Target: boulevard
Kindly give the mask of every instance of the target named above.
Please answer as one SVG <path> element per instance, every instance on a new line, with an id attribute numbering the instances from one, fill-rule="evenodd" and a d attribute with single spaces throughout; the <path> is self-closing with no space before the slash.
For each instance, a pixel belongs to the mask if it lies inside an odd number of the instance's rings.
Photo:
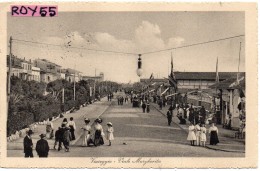
<path id="1" fill-rule="evenodd" d="M 64 117 L 68 119 L 73 116 L 76 126 L 76 140 L 71 142 L 70 152 L 65 152 L 64 149 L 58 151 L 53 149 L 54 140 L 47 139 L 50 147 L 49 157 L 243 157 L 245 153 L 227 152 L 219 151 L 197 146 L 190 146 L 190 144 L 187 140 L 187 132 L 177 124 L 176 110 L 174 115 L 172 124 L 168 127 L 166 117 L 154 107 L 157 104 L 151 104 L 151 109 L 150 113 L 143 113 L 141 108 L 133 108 L 129 100 L 127 104 L 119 105 L 118 106 L 116 98 L 118 94 L 115 93 L 114 97 L 111 102 L 104 98 L 99 101 L 82 108 L 74 113 L 65 114 Z M 108 146 L 108 141 L 105 140 L 105 144 L 102 146 L 94 147 L 81 147 L 82 141 L 82 130 L 80 129 L 84 124 L 84 118 L 89 118 L 92 124 L 96 118 L 100 117 L 103 121 L 102 124 L 104 131 L 107 129 L 106 122 L 113 122 L 115 140 L 112 142 L 112 146 Z M 8 157 L 23 157 L 23 136 L 17 140 L 12 142 L 8 142 L 7 153 Z M 45 133 L 46 125 L 38 125 L 32 136 L 34 147 L 41 133 Z M 55 131 L 61 124 L 63 118 L 59 118 L 53 122 Z M 33 149 L 34 157 L 38 157 L 35 150 Z"/>

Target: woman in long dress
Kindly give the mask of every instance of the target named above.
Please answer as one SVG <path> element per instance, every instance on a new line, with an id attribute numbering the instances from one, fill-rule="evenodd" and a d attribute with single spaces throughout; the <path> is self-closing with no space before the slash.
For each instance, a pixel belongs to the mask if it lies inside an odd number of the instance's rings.
<path id="1" fill-rule="evenodd" d="M 214 124 L 213 122 L 210 128 L 209 127 L 210 141 L 210 145 L 217 145 L 218 142 L 219 144 L 218 133 L 218 129 Z"/>
<path id="2" fill-rule="evenodd" d="M 91 127 L 89 123 L 90 123 L 90 120 L 87 118 L 85 118 L 84 123 L 85 121 L 85 125 L 80 129 L 83 129 L 84 133 L 83 132 L 83 137 L 82 146 L 89 146 L 90 140 L 91 140 L 90 137 L 91 133 L 90 135 L 91 129 Z"/>
<path id="3" fill-rule="evenodd" d="M 205 126 L 205 124 L 202 124 L 200 128 L 201 128 L 200 140 L 203 147 L 205 147 L 206 139 L 206 134 L 207 130 Z"/>
<path id="4" fill-rule="evenodd" d="M 191 121 L 189 128 L 188 129 L 189 131 L 187 139 L 189 142 L 190 140 L 191 146 L 194 146 L 194 142 L 196 141 L 195 128 L 192 122 Z"/>
<path id="5" fill-rule="evenodd" d="M 102 126 L 100 123 L 102 123 L 102 120 L 101 119 L 97 119 L 95 120 L 94 131 L 94 144 L 95 146 L 99 146 L 104 144 L 104 142 L 103 138 L 104 134 Z"/>
<path id="6" fill-rule="evenodd" d="M 49 118 L 46 124 L 46 137 L 50 139 L 52 139 L 54 135 L 54 132 L 53 134 L 54 128 L 53 130 L 54 126 L 53 128 L 52 118 Z"/>

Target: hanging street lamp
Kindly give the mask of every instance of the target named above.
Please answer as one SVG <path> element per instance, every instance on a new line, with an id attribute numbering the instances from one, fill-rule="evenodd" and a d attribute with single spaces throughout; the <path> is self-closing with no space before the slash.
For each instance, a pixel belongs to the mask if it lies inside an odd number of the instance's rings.
<path id="1" fill-rule="evenodd" d="M 139 58 L 138 59 L 138 63 L 137 74 L 140 78 L 141 77 L 143 72 L 142 67 L 141 54 L 138 54 Z"/>

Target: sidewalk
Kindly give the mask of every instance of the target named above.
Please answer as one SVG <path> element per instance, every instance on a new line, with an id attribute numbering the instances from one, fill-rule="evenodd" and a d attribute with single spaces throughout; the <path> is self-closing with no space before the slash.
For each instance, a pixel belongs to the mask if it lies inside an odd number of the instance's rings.
<path id="1" fill-rule="evenodd" d="M 107 101 L 107 98 L 102 98 L 101 101 L 98 101 L 85 107 L 83 107 L 79 110 L 75 112 L 71 113 L 65 114 L 63 118 L 58 118 L 57 120 L 53 121 L 54 130 L 54 134 L 55 132 L 61 124 L 64 118 L 70 119 L 68 118 L 73 117 L 76 124 L 76 128 L 75 133 L 76 140 L 72 141 L 70 145 L 73 145 L 79 140 L 83 130 L 79 129 L 84 125 L 84 118 L 87 117 L 91 120 L 91 124 L 93 123 L 95 119 L 104 113 L 111 103 Z M 11 142 L 7 142 L 7 150 L 23 150 L 23 138 L 25 137 L 21 137 L 16 140 Z M 42 133 L 46 133 L 46 125 L 36 125 L 38 126 L 34 129 L 34 133 L 32 136 L 33 143 L 35 149 L 36 143 L 40 138 L 39 135 Z M 48 142 L 51 150 L 54 146 L 54 138 L 52 139 L 47 139 Z M 58 148 L 58 146 L 55 147 Z"/>
<path id="2" fill-rule="evenodd" d="M 218 127 L 219 133 L 219 135 L 218 133 L 220 143 L 216 145 L 209 145 L 209 137 L 207 136 L 206 148 L 214 150 L 229 152 L 244 153 L 245 153 L 245 139 L 240 139 L 234 138 L 235 133 L 236 131 L 226 129 L 222 128 L 222 125 L 215 125 Z M 172 121 L 177 124 L 180 128 L 188 133 L 188 120 L 186 125 L 183 125 L 179 124 L 179 120 L 176 116 L 178 111 L 174 110 L 173 119 Z M 163 107 L 162 110 L 160 110 L 158 105 L 159 104 L 151 103 L 151 107 L 152 106 L 161 113 L 165 116 L 169 107 L 170 106 Z M 210 128 L 208 127 L 210 126 L 206 125 L 207 130 Z"/>

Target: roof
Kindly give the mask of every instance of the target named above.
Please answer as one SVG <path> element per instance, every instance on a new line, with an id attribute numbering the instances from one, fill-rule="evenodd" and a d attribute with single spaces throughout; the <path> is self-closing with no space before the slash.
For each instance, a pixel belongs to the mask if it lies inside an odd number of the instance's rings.
<path id="1" fill-rule="evenodd" d="M 82 73 L 82 72 L 69 68 L 65 69 L 63 69 L 62 72 L 64 73 L 65 70 L 65 73 L 72 74 L 76 73 L 77 74 Z"/>
<path id="2" fill-rule="evenodd" d="M 175 72 L 175 76 L 177 80 L 210 80 L 215 81 L 216 77 L 216 72 Z M 231 78 L 236 78 L 237 72 L 219 72 L 219 79 L 220 81 L 225 80 Z M 166 78 L 155 78 L 157 79 L 153 79 L 152 82 L 168 82 L 168 79 Z M 141 79 L 140 82 L 147 82 L 151 79 L 147 78 L 145 79 Z M 240 74 L 241 76 L 245 76 L 245 72 L 241 72 Z"/>
<path id="3" fill-rule="evenodd" d="M 218 83 L 212 84 L 214 85 L 209 86 L 209 88 L 225 89 L 245 89 L 245 76 L 241 76 L 238 80 L 239 80 L 239 84 L 237 84 L 237 78 L 230 78 L 225 80 Z"/>
<path id="4" fill-rule="evenodd" d="M 54 65 L 60 67 L 61 67 L 61 66 L 46 59 L 35 59 L 35 61 L 42 61 L 46 63 L 48 63 L 52 65 Z"/>
<path id="5" fill-rule="evenodd" d="M 101 76 L 84 76 L 81 78 L 86 79 L 98 79 L 103 77 Z"/>
<path id="6" fill-rule="evenodd" d="M 215 80 L 216 78 L 216 72 L 176 72 L 175 75 L 176 79 L 179 80 Z M 236 77 L 237 73 L 238 72 L 219 72 L 219 78 L 220 80 L 224 80 L 233 77 L 231 78 Z M 246 75 L 245 74 L 244 72 L 240 74 L 242 74 L 242 75 Z"/>

